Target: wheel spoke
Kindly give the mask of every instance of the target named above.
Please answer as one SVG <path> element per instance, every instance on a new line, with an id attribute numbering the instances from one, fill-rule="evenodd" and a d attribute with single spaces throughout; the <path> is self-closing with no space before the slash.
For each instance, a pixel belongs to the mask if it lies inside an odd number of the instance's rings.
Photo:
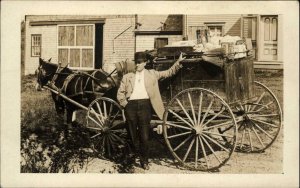
<path id="1" fill-rule="evenodd" d="M 111 133 L 111 135 L 121 142 L 123 145 L 124 143 L 124 141 L 117 135 L 113 133 Z"/>
<path id="2" fill-rule="evenodd" d="M 187 112 L 186 110 L 178 99 L 176 97 L 176 101 L 177 101 L 181 108 L 184 112 L 186 116 L 190 121 L 192 125 L 194 125 L 193 121 L 190 116 Z"/>
<path id="3" fill-rule="evenodd" d="M 209 165 L 206 152 L 204 146 L 204 145 L 200 136 L 198 136 L 199 138 L 200 143 L 204 156 L 207 166 L 208 169 L 209 167 Z"/>
<path id="4" fill-rule="evenodd" d="M 191 128 L 183 126 L 177 124 L 171 123 L 167 121 L 166 124 L 171 126 L 184 129 L 189 130 L 193 130 Z"/>
<path id="5" fill-rule="evenodd" d="M 223 134 L 225 132 L 229 130 L 234 126 L 232 125 L 227 128 L 223 130 L 222 131 L 219 127 L 218 130 L 219 132 Z"/>
<path id="6" fill-rule="evenodd" d="M 103 101 L 104 115 L 105 118 L 107 118 L 107 112 L 106 103 L 107 102 Z"/>
<path id="7" fill-rule="evenodd" d="M 252 120 L 263 124 L 268 125 L 275 128 L 277 128 L 279 127 L 273 124 L 268 123 L 254 118 L 249 118 Z"/>
<path id="8" fill-rule="evenodd" d="M 107 135 L 107 143 L 106 144 L 108 151 L 109 158 L 111 155 L 111 148 L 110 148 L 112 145 L 111 140 L 109 135 Z"/>
<path id="9" fill-rule="evenodd" d="M 260 112 L 262 109 L 267 108 L 269 108 L 267 107 L 274 103 L 273 101 L 269 102 L 269 103 L 265 105 L 261 105 L 263 106 L 257 110 L 256 111 L 256 112 Z"/>
<path id="10" fill-rule="evenodd" d="M 279 114 L 259 114 L 257 115 L 253 115 L 249 116 L 253 118 L 254 117 L 268 117 L 279 116 Z"/>
<path id="11" fill-rule="evenodd" d="M 226 122 L 219 124 L 218 124 L 211 126 L 207 127 L 207 126 L 203 128 L 203 130 L 207 130 L 220 127 L 225 126 L 232 124 L 233 124 L 232 120 Z"/>
<path id="12" fill-rule="evenodd" d="M 177 150 L 184 144 L 193 136 L 191 135 L 187 138 L 181 143 L 173 150 L 175 152 Z"/>
<path id="13" fill-rule="evenodd" d="M 97 107 L 102 118 L 102 121 L 104 119 L 104 115 L 103 114 L 100 106 L 98 102 L 96 102 Z"/>
<path id="14" fill-rule="evenodd" d="M 105 148 L 106 138 L 104 135 L 102 141 L 102 145 L 103 147 L 102 146 L 104 152 Z"/>
<path id="15" fill-rule="evenodd" d="M 183 162 L 185 162 L 185 161 L 188 156 L 193 145 L 195 141 L 195 139 L 192 139 L 192 140 L 186 153 L 183 159 Z"/>
<path id="16" fill-rule="evenodd" d="M 108 116 L 108 120 L 111 116 L 112 111 L 113 109 L 113 104 L 111 102 L 110 107 Z"/>
<path id="17" fill-rule="evenodd" d="M 98 123 L 95 119 L 90 116 L 87 117 L 90 119 L 100 127 L 103 129 L 102 125 Z"/>
<path id="18" fill-rule="evenodd" d="M 206 131 L 201 131 L 204 133 L 205 133 L 218 136 L 225 137 L 233 138 L 233 136 L 232 135 L 224 134 L 215 133 Z"/>
<path id="19" fill-rule="evenodd" d="M 205 126 L 217 117 L 226 110 L 224 109 L 223 109 L 218 113 L 216 114 L 210 119 L 206 122 L 205 123 L 204 125 L 203 123 L 203 128 Z"/>
<path id="20" fill-rule="evenodd" d="M 194 125 L 198 124 L 197 123 L 196 117 L 195 113 L 194 108 L 191 97 L 189 92 L 188 91 L 188 96 L 190 104 L 190 106 L 191 108 L 194 121 Z"/>
<path id="21" fill-rule="evenodd" d="M 255 129 L 252 127 L 251 128 L 255 134 L 260 143 L 264 148 L 265 146 L 262 141 Z"/>
<path id="22" fill-rule="evenodd" d="M 170 109 L 168 111 L 184 122 L 192 128 L 194 127 L 191 125 L 191 124 L 181 117 L 176 113 Z"/>
<path id="23" fill-rule="evenodd" d="M 218 116 L 224 118 L 231 119 L 231 117 L 223 114 L 218 114 Z M 212 115 L 216 115 L 216 113 L 209 113 Z"/>
<path id="24" fill-rule="evenodd" d="M 273 137 L 264 130 L 258 125 L 254 122 L 252 121 L 251 121 L 256 127 L 264 133 L 272 140 L 273 140 Z"/>
<path id="25" fill-rule="evenodd" d="M 112 124 L 117 116 L 120 112 L 119 110 L 114 117 L 113 117 L 111 121 L 110 119 L 111 124 Z M 119 124 L 112 126 L 111 129 L 117 126 Z"/>
<path id="26" fill-rule="evenodd" d="M 253 151 L 253 147 L 252 140 L 251 136 L 250 129 L 247 129 L 249 138 L 251 151 Z"/>
<path id="27" fill-rule="evenodd" d="M 220 163 L 222 163 L 218 156 L 216 154 L 212 147 L 210 145 L 202 135 L 201 137 L 206 144 L 209 148 L 213 154 Z"/>
<path id="28" fill-rule="evenodd" d="M 242 136 L 240 146 L 241 149 L 243 147 L 243 143 L 245 135 L 246 129 L 245 131 L 245 127 L 242 134 Z"/>
<path id="29" fill-rule="evenodd" d="M 207 109 L 207 110 L 204 115 L 201 121 L 200 125 L 203 127 L 202 125 L 207 116 L 207 115 L 209 112 L 214 101 L 215 100 L 211 100 L 211 101 Z"/>
<path id="30" fill-rule="evenodd" d="M 101 115 L 99 114 L 91 107 L 91 110 L 94 115 L 95 115 L 99 122 L 101 122 L 103 124 L 104 123 L 98 116 L 100 115 L 101 118 Z"/>
<path id="31" fill-rule="evenodd" d="M 230 151 L 222 145 L 212 138 L 208 136 L 205 134 L 202 135 L 204 136 L 211 141 L 223 149 L 227 152 L 230 153 Z"/>
<path id="32" fill-rule="evenodd" d="M 265 93 L 264 91 L 255 103 L 258 104 L 259 104 L 259 103 L 265 94 Z M 253 111 L 254 111 L 257 105 L 253 106 L 254 107 L 250 110 Z"/>
<path id="33" fill-rule="evenodd" d="M 167 137 L 168 139 L 177 137 L 189 134 L 191 133 L 191 131 L 187 131 L 189 132 L 186 132 L 174 135 Z"/>
<path id="34" fill-rule="evenodd" d="M 98 133 L 95 135 L 90 138 L 94 138 L 102 134 L 102 132 Z"/>
<path id="35" fill-rule="evenodd" d="M 198 158 L 198 136 L 196 136 L 195 140 L 196 138 L 196 145 L 195 148 L 196 146 L 195 153 L 195 168 L 197 168 Z"/>
<path id="36" fill-rule="evenodd" d="M 93 129 L 96 130 L 101 131 L 103 130 L 98 128 L 92 127 L 87 126 L 88 129 Z"/>
<path id="37" fill-rule="evenodd" d="M 200 120 L 201 116 L 202 100 L 203 94 L 202 92 L 201 92 L 199 100 L 199 104 L 198 113 L 197 125 L 201 124 L 200 123 L 201 118 Z"/>

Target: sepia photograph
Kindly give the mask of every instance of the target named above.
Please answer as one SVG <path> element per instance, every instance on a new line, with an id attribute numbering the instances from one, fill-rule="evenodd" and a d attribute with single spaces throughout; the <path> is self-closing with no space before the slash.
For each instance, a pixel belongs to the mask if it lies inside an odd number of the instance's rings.
<path id="1" fill-rule="evenodd" d="M 188 6 L 180 2 L 154 2 L 168 11 L 159 11 L 159 7 L 153 8 L 156 12 L 136 10 L 149 5 L 150 2 L 127 2 L 134 5 L 133 9 L 123 8 L 125 2 L 55 2 L 60 5 L 64 3 L 73 7 L 73 11 L 43 11 L 51 2 L 36 3 L 40 11 L 27 11 L 32 2 L 21 3 L 7 1 L 3 3 L 8 10 L 17 7 L 22 10 L 13 20 L 18 39 L 16 49 L 3 48 L 7 43 L 2 44 L 5 37 L 1 36 L 1 54 L 7 52 L 0 60 L 7 65 L 6 58 L 13 54 L 12 49 L 18 52 L 17 61 L 9 67 L 1 67 L 1 138 L 1 172 L 5 169 L 18 174 L 21 181 L 12 183 L 12 177 L 0 176 L 4 187 L 42 186 L 57 187 L 62 185 L 70 187 L 82 186 L 137 187 L 163 187 L 168 186 L 197 187 L 202 185 L 193 182 L 200 176 L 207 187 L 266 186 L 279 186 L 272 182 L 272 177 L 281 177 L 282 185 L 295 186 L 296 178 L 289 184 L 284 178 L 289 174 L 286 151 L 296 147 L 300 137 L 291 137 L 293 124 L 298 123 L 298 116 L 290 116 L 291 111 L 298 113 L 298 83 L 297 79 L 291 82 L 291 69 L 298 70 L 299 65 L 292 65 L 287 58 L 286 26 L 291 24 L 285 8 L 299 3 L 293 2 L 279 9 L 280 1 L 274 7 L 279 10 L 264 8 L 257 10 L 244 7 L 242 2 L 235 2 L 246 11 L 226 10 L 216 2 L 202 2 L 206 6 L 201 8 L 201 2 L 189 2 Z M 244 175 L 262 176 L 267 178 L 247 185 L 238 179 Z M 213 183 L 214 179 L 223 177 L 236 178 L 236 182 L 222 185 Z M 40 181 L 22 184 L 28 178 L 40 177 L 45 180 L 50 175 L 51 182 Z M 4 168 L 6 156 L 13 156 L 14 160 L 11 168 Z M 102 177 L 107 181 L 93 185 L 87 180 Z M 133 175 L 147 180 L 142 183 L 132 184 Z M 288 93 L 291 89 L 295 100 L 287 112 L 286 108 L 291 102 Z M 176 178 L 167 185 L 159 176 Z M 178 5 L 186 7 L 187 12 L 181 9 L 174 11 L 168 10 Z M 13 145 L 13 151 L 4 150 L 2 146 L 8 143 Z M 18 75 L 12 85 L 7 83 L 7 78 Z M 67 184 L 61 184 L 64 174 L 69 174 Z M 189 182 L 182 182 L 176 179 L 190 176 Z M 14 93 L 17 97 L 11 105 L 5 105 L 15 96 L 8 93 Z M 259 2 L 247 2 L 250 6 L 259 7 Z M 87 11 L 78 8 L 83 3 L 87 3 Z M 7 12 L 1 18 L 8 26 Z M 291 159 L 298 161 L 298 149 Z M 192 4 L 199 6 L 202 12 L 196 11 Z M 121 181 L 113 182 L 119 175 L 123 175 Z M 298 40 L 299 27 L 293 32 Z M 290 56 L 294 62 L 299 63 L 296 56 Z M 216 4 L 211 12 L 207 10 L 212 4 Z M 293 43 L 299 51 L 299 45 L 296 39 Z M 18 138 L 12 141 L 8 135 L 14 135 Z M 80 184 L 72 183 L 71 176 L 74 181 L 82 180 Z M 291 14 L 299 16 L 299 11 L 294 10 Z M 90 3 L 100 6 L 93 9 Z M 53 180 L 59 175 L 57 185 Z M 218 2 L 222 4 L 229 4 L 234 2 Z M 2 130 L 15 133 L 5 134 Z M 12 113 L 18 116 L 15 120 Z M 267 5 L 273 2 L 263 2 Z"/>

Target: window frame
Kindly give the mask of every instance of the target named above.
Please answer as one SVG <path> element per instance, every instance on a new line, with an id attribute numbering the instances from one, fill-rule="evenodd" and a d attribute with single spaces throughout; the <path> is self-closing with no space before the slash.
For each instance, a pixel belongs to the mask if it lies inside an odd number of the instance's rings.
<path id="1" fill-rule="evenodd" d="M 94 69 L 95 65 L 95 24 L 60 24 L 58 25 L 57 26 L 57 58 L 58 60 L 59 52 L 58 54 L 59 49 L 68 49 L 68 61 L 67 63 L 69 68 L 73 69 L 84 70 L 90 70 Z M 76 46 L 76 36 L 77 32 L 76 30 L 77 26 L 91 26 L 93 27 L 92 32 L 93 30 L 93 45 L 91 46 Z M 66 27 L 69 26 L 73 26 L 74 28 L 74 46 L 59 46 L 59 27 Z M 92 49 L 93 56 L 92 59 L 92 66 L 90 67 L 82 67 L 82 50 L 86 50 L 84 49 Z M 70 53 L 71 49 L 78 49 L 80 50 L 79 57 L 79 67 L 76 67 L 70 66 Z"/>
<path id="2" fill-rule="evenodd" d="M 165 39 L 164 40 L 166 39 L 167 40 L 167 44 L 166 45 L 170 44 L 169 43 L 169 38 L 167 37 L 155 37 L 154 40 L 154 49 L 158 49 L 157 44 L 157 40 Z M 160 46 L 160 48 L 161 48 L 161 47 Z"/>
<path id="3" fill-rule="evenodd" d="M 42 34 L 31 34 L 31 57 L 41 57 L 42 51 Z M 33 42 L 34 44 L 33 39 L 34 37 L 38 37 L 36 36 L 40 37 L 40 45 L 38 46 L 33 46 Z M 37 55 L 33 54 L 33 48 L 35 47 L 39 47 L 40 53 L 41 54 Z"/>
<path id="4" fill-rule="evenodd" d="M 225 32 L 224 26 L 225 28 L 225 22 L 205 22 L 204 24 L 209 33 L 210 36 L 210 32 L 209 27 L 221 27 L 221 36 L 224 36 Z"/>
<path id="5" fill-rule="evenodd" d="M 254 53 L 254 57 L 256 61 L 258 58 L 259 51 L 258 47 L 259 43 L 258 44 L 259 38 L 258 40 L 259 34 L 259 20 L 258 15 L 254 14 L 252 15 L 242 15 L 241 18 L 241 37 L 244 38 L 250 38 L 249 36 L 245 37 L 244 28 L 244 21 L 247 19 L 251 19 L 251 38 L 252 46 Z M 256 27 L 253 27 L 254 26 Z"/>

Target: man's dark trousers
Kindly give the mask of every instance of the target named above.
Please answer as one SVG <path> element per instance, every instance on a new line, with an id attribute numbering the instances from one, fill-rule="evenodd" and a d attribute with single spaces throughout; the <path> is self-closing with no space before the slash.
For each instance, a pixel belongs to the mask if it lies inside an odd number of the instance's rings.
<path id="1" fill-rule="evenodd" d="M 152 115 L 152 108 L 151 103 L 149 99 L 140 99 L 136 100 L 129 100 L 128 104 L 125 107 L 125 114 L 128 126 L 128 131 L 132 142 L 131 144 L 133 148 L 134 152 L 136 150 L 135 145 L 137 142 L 137 132 L 140 142 L 139 148 L 140 152 L 140 158 L 141 164 L 148 164 L 149 150 L 149 139 L 150 123 Z"/>

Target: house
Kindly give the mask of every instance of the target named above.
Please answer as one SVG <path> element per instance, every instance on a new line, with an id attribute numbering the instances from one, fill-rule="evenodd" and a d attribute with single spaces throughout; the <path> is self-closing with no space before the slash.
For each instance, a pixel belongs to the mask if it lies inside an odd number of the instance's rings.
<path id="1" fill-rule="evenodd" d="M 282 32 L 283 34 L 282 19 L 282 15 L 236 15 L 238 14 L 230 15 L 229 14 L 223 15 L 219 15 L 184 15 L 183 22 L 183 35 L 190 40 L 195 40 L 201 29 L 207 29 L 211 36 L 225 36 L 223 35 L 239 36 L 242 38 L 247 38 L 251 39 L 255 57 L 254 66 L 255 68 L 274 69 L 283 69 L 283 39 Z"/>
<path id="2" fill-rule="evenodd" d="M 69 68 L 84 70 L 102 68 L 108 72 L 112 71 L 116 62 L 133 59 L 134 52 L 154 49 L 159 48 L 177 41 L 186 40 L 196 40 L 201 30 L 206 29 L 211 36 L 221 36 L 228 35 L 251 39 L 255 58 L 255 68 L 283 69 L 282 40 L 282 19 L 281 15 L 241 15 L 237 14 L 231 15 L 227 14 L 221 15 L 41 15 L 25 15 L 23 38 L 25 38 L 25 49 L 22 55 L 24 64 L 24 74 L 33 74 L 38 65 L 38 57 L 46 59 L 52 58 L 52 62 L 60 63 L 63 66 L 68 64 Z"/>
<path id="3" fill-rule="evenodd" d="M 38 57 L 45 59 L 53 58 L 50 61 L 59 63 L 64 67 L 67 63 L 70 68 L 83 70 L 103 68 L 110 72 L 113 68 L 114 63 L 127 59 L 132 59 L 135 49 L 135 39 L 134 32 L 136 15 L 103 15 L 99 16 L 95 15 L 90 16 L 86 15 L 71 15 L 67 16 L 55 15 L 29 15 L 25 17 L 25 34 L 24 74 L 33 74 L 38 65 Z"/>

